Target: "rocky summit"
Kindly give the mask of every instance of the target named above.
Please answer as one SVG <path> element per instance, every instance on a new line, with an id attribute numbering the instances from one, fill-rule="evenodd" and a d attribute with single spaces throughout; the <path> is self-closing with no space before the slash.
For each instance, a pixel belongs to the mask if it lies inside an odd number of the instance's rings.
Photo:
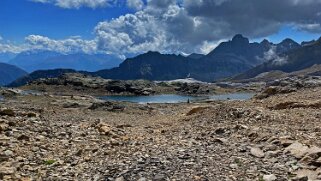
<path id="1" fill-rule="evenodd" d="M 232 100 L 224 101 L 207 100 L 191 103 L 167 104 L 138 104 L 122 102 L 107 102 L 96 99 L 94 93 L 77 91 L 70 89 L 64 93 L 54 94 L 44 87 L 54 84 L 61 86 L 80 86 L 79 75 L 71 75 L 56 79 L 49 79 L 33 84 L 34 88 L 38 86 L 43 89 L 37 93 L 18 89 L 1 89 L 1 94 L 4 98 L 0 103 L 0 180 L 109 180 L 113 181 L 148 180 L 229 180 L 286 181 L 321 180 L 321 131 L 320 127 L 321 113 L 321 77 L 301 77 L 282 79 L 262 85 L 256 96 L 249 100 L 243 101 Z M 91 84 L 85 81 L 93 78 L 86 76 L 81 79 L 83 88 L 95 85 L 108 85 L 104 79 L 98 79 Z M 113 81 L 111 85 L 117 90 L 123 83 Z"/>

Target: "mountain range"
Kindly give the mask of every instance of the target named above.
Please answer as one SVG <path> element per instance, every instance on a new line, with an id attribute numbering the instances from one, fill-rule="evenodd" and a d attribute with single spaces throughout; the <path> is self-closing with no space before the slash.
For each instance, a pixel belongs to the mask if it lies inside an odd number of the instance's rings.
<path id="1" fill-rule="evenodd" d="M 303 45 L 299 48 L 279 54 L 272 59 L 249 70 L 241 74 L 234 77 L 234 80 L 240 80 L 253 78 L 265 72 L 273 71 L 278 70 L 287 73 L 293 72 L 309 68 L 310 66 L 321 64 L 321 37 L 319 40 Z"/>
<path id="2" fill-rule="evenodd" d="M 223 42 L 207 55 L 197 54 L 193 54 L 186 56 L 171 54 L 163 54 L 151 51 L 125 60 L 117 67 L 109 69 L 104 69 L 94 72 L 82 71 L 81 73 L 97 76 L 108 79 L 130 80 L 135 79 L 160 80 L 169 80 L 187 78 L 187 77 L 208 82 L 224 79 L 228 77 L 235 77 L 235 79 L 244 79 L 254 77 L 266 71 L 278 70 L 288 72 L 295 71 L 309 67 L 315 64 L 321 64 L 320 50 L 320 40 L 308 42 L 304 42 L 300 44 L 290 39 L 286 39 L 277 45 L 265 40 L 259 43 L 255 42 L 251 43 L 248 38 L 246 38 L 241 35 L 236 35 L 229 41 Z M 45 55 L 48 56 L 44 64 L 50 65 L 50 62 L 60 62 L 61 59 L 66 60 L 70 59 L 70 62 L 78 62 L 81 58 L 78 59 L 74 57 L 87 57 L 88 61 L 99 62 L 100 58 L 108 61 L 108 58 L 103 55 L 97 59 L 93 58 L 99 55 L 57 55 L 52 52 L 45 52 Z M 66 70 L 58 69 L 49 71 L 43 70 L 32 73 L 27 76 L 16 81 L 11 85 L 21 85 L 38 78 L 53 77 L 59 75 L 64 72 L 77 72 L 74 70 Z M 32 54 L 27 56 L 18 55 L 11 62 L 16 62 L 23 57 L 33 57 L 34 62 L 38 61 L 37 57 Z M 77 70 L 86 70 L 83 66 Z M 91 65 L 86 65 L 87 70 Z"/>
<path id="3" fill-rule="evenodd" d="M 248 38 L 246 38 L 241 35 L 235 35 L 232 40 L 222 43 L 207 55 L 193 54 L 186 57 L 179 55 L 161 54 L 157 52 L 148 52 L 133 58 L 127 59 L 116 68 L 103 70 L 93 73 L 93 75 L 111 79 L 125 79 L 123 80 L 134 79 L 161 80 L 168 80 L 179 79 L 188 77 L 203 81 L 211 82 L 212 81 L 236 75 L 251 69 L 267 60 L 267 52 L 271 51 L 274 54 L 279 54 L 298 49 L 302 46 L 291 39 L 287 39 L 278 44 L 274 44 L 265 40 L 260 43 L 250 43 Z"/>
<path id="4" fill-rule="evenodd" d="M 65 55 L 57 52 L 41 50 L 34 50 L 30 51 L 23 52 L 15 56 L 16 57 L 7 62 L 28 71 L 26 72 L 32 72 L 38 70 L 56 69 L 59 68 L 71 69 L 87 71 L 95 71 L 103 69 L 109 69 L 118 66 L 122 61 L 121 59 L 115 56 L 106 54 L 86 54 L 82 53 L 72 54 Z"/>

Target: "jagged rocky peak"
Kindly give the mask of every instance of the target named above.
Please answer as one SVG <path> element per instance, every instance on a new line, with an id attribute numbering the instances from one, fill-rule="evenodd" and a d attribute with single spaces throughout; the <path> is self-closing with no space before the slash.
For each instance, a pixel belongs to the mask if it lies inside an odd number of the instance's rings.
<path id="1" fill-rule="evenodd" d="M 260 42 L 260 45 L 264 47 L 266 49 L 270 49 L 273 45 L 273 43 L 268 41 L 269 40 L 265 39 L 264 40 Z"/>
<path id="2" fill-rule="evenodd" d="M 300 44 L 289 38 L 285 39 L 280 43 L 280 45 L 287 46 L 295 47 L 300 46 Z"/>
<path id="3" fill-rule="evenodd" d="M 242 44 L 249 44 L 249 39 L 240 34 L 238 34 L 234 36 L 232 40 L 233 43 Z"/>
<path id="4" fill-rule="evenodd" d="M 280 43 L 277 46 L 277 52 L 282 53 L 292 50 L 296 49 L 301 47 L 301 45 L 293 40 L 289 38 L 285 39 Z"/>
<path id="5" fill-rule="evenodd" d="M 263 40 L 259 43 L 262 45 L 269 45 L 273 44 L 266 39 Z"/>

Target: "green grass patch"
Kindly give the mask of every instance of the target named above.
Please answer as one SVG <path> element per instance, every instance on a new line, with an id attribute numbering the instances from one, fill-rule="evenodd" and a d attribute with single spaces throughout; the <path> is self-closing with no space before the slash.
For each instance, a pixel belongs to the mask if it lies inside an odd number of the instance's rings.
<path id="1" fill-rule="evenodd" d="M 55 160 L 45 160 L 44 163 L 46 165 L 51 165 L 56 162 L 55 161 Z"/>

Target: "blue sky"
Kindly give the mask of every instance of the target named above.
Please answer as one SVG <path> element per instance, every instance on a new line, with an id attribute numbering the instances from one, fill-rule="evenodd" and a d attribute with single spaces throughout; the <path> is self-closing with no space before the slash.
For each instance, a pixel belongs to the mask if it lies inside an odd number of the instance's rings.
<path id="1" fill-rule="evenodd" d="M 266 38 L 270 41 L 275 42 L 273 43 L 278 43 L 285 39 L 286 38 L 290 38 L 300 43 L 304 41 L 316 40 L 319 39 L 321 35 L 317 33 L 313 33 L 304 31 L 297 30 L 297 29 L 291 26 L 284 25 L 279 31 L 267 37 Z M 258 39 L 254 39 L 251 41 L 261 41 L 265 38 L 259 38 Z"/>
<path id="2" fill-rule="evenodd" d="M 37 34 L 56 39 L 62 39 L 71 36 L 81 36 L 85 38 L 93 38 L 93 29 L 97 24 L 99 22 L 113 18 L 118 17 L 123 14 L 132 12 L 125 6 L 121 7 L 101 8 L 94 9 L 85 7 L 80 9 L 66 9 L 51 5 L 52 4 L 45 4 L 32 2 L 28 0 L 0 0 L 0 28 L 0 35 L 4 38 L 8 39 L 12 41 L 22 42 L 26 36 L 33 34 Z"/>
<path id="3" fill-rule="evenodd" d="M 285 0 L 281 2 L 277 0 L 250 0 L 246 1 L 238 0 L 215 0 L 211 1 L 189 0 L 0 0 L 0 52 L 9 51 L 18 52 L 33 49 L 45 49 L 67 53 L 78 51 L 89 53 L 95 53 L 100 52 L 121 55 L 142 53 L 151 50 L 159 51 L 165 53 L 207 53 L 216 46 L 219 42 L 230 39 L 236 34 L 240 33 L 248 37 L 253 41 L 260 41 L 265 38 L 275 43 L 279 42 L 286 38 L 291 38 L 298 42 L 318 39 L 321 35 L 321 2 L 317 0 L 302 1 L 292 0 Z M 275 4 L 278 3 L 278 7 L 268 6 L 265 4 Z"/>

